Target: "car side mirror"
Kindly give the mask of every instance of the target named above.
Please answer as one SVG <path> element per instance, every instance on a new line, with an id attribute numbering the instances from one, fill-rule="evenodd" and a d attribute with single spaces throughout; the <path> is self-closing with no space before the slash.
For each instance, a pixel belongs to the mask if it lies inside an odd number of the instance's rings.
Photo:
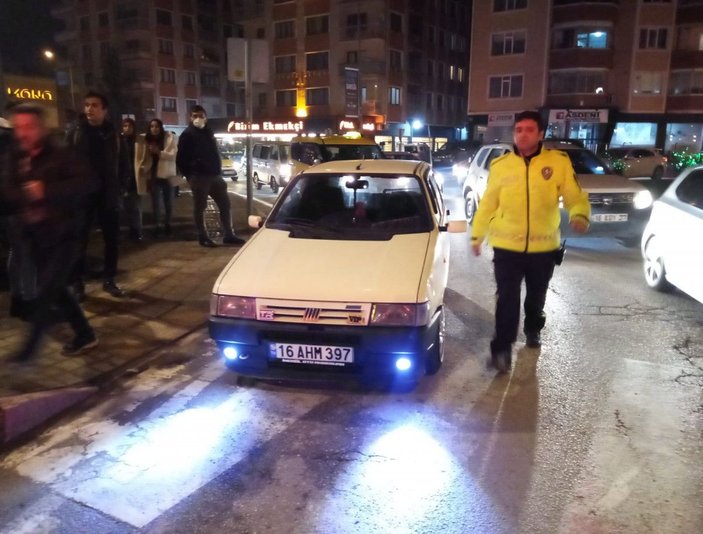
<path id="1" fill-rule="evenodd" d="M 255 215 L 249 215 L 248 218 L 248 226 L 252 228 L 257 229 L 261 228 L 263 225 L 263 219 L 261 216 Z"/>
<path id="2" fill-rule="evenodd" d="M 456 220 L 454 221 L 449 221 L 447 225 L 438 227 L 440 231 L 452 233 L 465 233 L 467 230 L 467 220 Z"/>

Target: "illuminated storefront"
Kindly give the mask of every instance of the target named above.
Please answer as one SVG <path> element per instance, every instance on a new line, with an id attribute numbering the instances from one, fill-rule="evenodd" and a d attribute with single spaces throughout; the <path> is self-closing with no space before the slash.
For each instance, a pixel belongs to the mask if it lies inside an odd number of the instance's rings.
<path id="1" fill-rule="evenodd" d="M 53 129 L 59 127 L 59 108 L 57 98 L 57 87 L 55 81 L 50 78 L 22 76 L 5 73 L 3 77 L 5 102 L 12 103 L 33 102 L 41 105 L 47 110 L 47 125 Z"/>

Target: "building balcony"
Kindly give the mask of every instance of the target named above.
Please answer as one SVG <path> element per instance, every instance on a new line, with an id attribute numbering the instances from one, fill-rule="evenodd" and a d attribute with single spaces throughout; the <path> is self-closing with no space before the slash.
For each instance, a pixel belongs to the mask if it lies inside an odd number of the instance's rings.
<path id="1" fill-rule="evenodd" d="M 358 69 L 361 75 L 369 74 L 382 75 L 386 75 L 386 62 L 382 61 L 362 61 L 356 64 L 352 64 L 344 62 L 339 64 L 339 71 L 340 75 L 344 75 L 345 68 L 349 67 Z"/>
<path id="2" fill-rule="evenodd" d="M 619 2 L 615 0 L 611 2 L 605 1 L 601 1 L 597 3 L 590 1 L 576 2 L 568 0 L 564 1 L 555 0 L 553 10 L 552 21 L 552 25 L 563 23 L 590 21 L 606 21 L 614 23 L 618 21 L 619 7 Z"/>
<path id="3" fill-rule="evenodd" d="M 703 68 L 703 51 L 697 50 L 673 50 L 671 58 L 671 69 L 688 69 Z"/>
<path id="4" fill-rule="evenodd" d="M 668 95 L 666 103 L 666 110 L 669 112 L 691 112 L 703 109 L 703 94 L 698 95 L 692 94 L 690 95 Z"/>
<path id="5" fill-rule="evenodd" d="M 352 27 L 344 25 L 340 26 L 338 35 L 339 41 L 361 40 L 378 39 L 385 40 L 387 35 L 387 28 L 379 24 L 378 25 L 362 26 L 363 27 L 354 26 Z"/>
<path id="6" fill-rule="evenodd" d="M 596 49 L 572 48 L 570 49 L 558 49 L 550 51 L 550 69 L 566 69 L 591 68 L 612 69 L 614 64 L 614 52 L 610 49 Z"/>
<path id="7" fill-rule="evenodd" d="M 703 10 L 700 5 L 691 5 L 689 6 L 680 6 L 677 8 L 676 19 L 676 25 L 686 25 L 699 23 L 703 22 Z"/>
<path id="8" fill-rule="evenodd" d="M 547 95 L 545 103 L 545 107 L 562 108 L 608 108 L 613 106 L 613 98 L 611 94 L 605 93 L 601 94 L 589 93 L 576 93 L 574 94 L 569 94 Z"/>

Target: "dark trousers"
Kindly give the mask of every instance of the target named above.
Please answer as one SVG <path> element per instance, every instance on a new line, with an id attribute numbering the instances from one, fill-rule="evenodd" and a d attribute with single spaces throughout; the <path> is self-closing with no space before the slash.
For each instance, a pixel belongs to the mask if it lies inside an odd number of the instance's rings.
<path id="1" fill-rule="evenodd" d="M 204 213 L 207 206 L 207 200 L 208 196 L 212 197 L 217 206 L 223 231 L 226 237 L 233 236 L 230 209 L 230 202 L 227 190 L 227 184 L 221 176 L 213 176 L 195 175 L 188 178 L 193 196 L 193 213 L 195 225 L 200 239 L 208 236 L 204 220 Z"/>
<path id="2" fill-rule="evenodd" d="M 68 289 L 68 283 L 82 245 L 78 240 L 66 242 L 56 243 L 46 249 L 36 245 L 32 247 L 34 261 L 39 268 L 37 296 L 30 319 L 31 323 L 30 333 L 22 352 L 28 356 L 32 354 L 38 346 L 44 333 L 52 321 L 53 307 L 57 308 L 61 315 L 69 324 L 78 338 L 86 338 L 93 337 L 94 333 L 73 293 Z"/>
<path id="3" fill-rule="evenodd" d="M 85 220 L 82 248 L 74 273 L 74 281 L 81 282 L 86 270 L 86 258 L 88 245 L 93 224 L 96 219 L 101 230 L 104 247 L 104 254 L 103 275 L 104 279 L 111 279 L 116 276 L 119 251 L 119 209 L 106 206 L 101 201 L 93 201 L 87 208 Z"/>
<path id="4" fill-rule="evenodd" d="M 492 354 L 510 349 L 517 337 L 520 315 L 521 285 L 524 278 L 526 286 L 524 331 L 538 333 L 544 327 L 546 319 L 543 309 L 549 284 L 554 270 L 554 252 L 536 253 L 521 253 L 495 248 L 494 253 L 494 271 L 497 288 L 497 295 L 495 319 L 495 334 L 491 344 Z"/>
<path id="5" fill-rule="evenodd" d="M 168 179 L 157 179 L 159 178 L 151 180 L 151 190 L 152 208 L 156 226 L 159 226 L 161 218 L 161 205 L 163 202 L 164 212 L 163 224 L 170 225 L 172 216 L 173 196 L 173 186 L 171 186 Z"/>

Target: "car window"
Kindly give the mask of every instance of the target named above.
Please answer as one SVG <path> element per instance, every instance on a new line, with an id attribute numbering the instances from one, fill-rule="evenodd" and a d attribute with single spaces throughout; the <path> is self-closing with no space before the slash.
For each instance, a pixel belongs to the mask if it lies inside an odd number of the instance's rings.
<path id="1" fill-rule="evenodd" d="M 607 151 L 607 155 L 610 157 L 615 158 L 624 158 L 628 151 L 627 149 L 617 148 L 612 148 Z"/>
<path id="2" fill-rule="evenodd" d="M 478 167 L 483 167 L 483 161 L 484 163 L 486 157 L 490 151 L 490 149 L 486 148 L 480 151 L 476 158 L 476 163 Z"/>
<path id="3" fill-rule="evenodd" d="M 336 145 L 327 144 L 320 146 L 323 162 L 338 160 L 371 159 L 383 159 L 383 155 L 379 147 L 375 145 Z"/>
<path id="4" fill-rule="evenodd" d="M 302 163 L 309 165 L 314 165 L 315 160 L 322 160 L 322 157 L 320 153 L 319 145 L 312 143 L 293 143 L 291 146 L 291 154 L 293 159 Z"/>
<path id="5" fill-rule="evenodd" d="M 252 151 L 252 157 L 258 158 L 261 157 L 261 152 L 262 146 L 257 144 L 258 145 L 255 145 Z"/>
<path id="6" fill-rule="evenodd" d="M 681 201 L 703 210 L 703 170 L 696 170 L 687 175 L 679 185 L 676 190 L 676 195 Z"/>
<path id="7" fill-rule="evenodd" d="M 593 153 L 586 149 L 571 149 L 567 150 L 563 150 L 569 157 L 575 172 L 578 174 L 606 174 L 608 169 L 605 163 Z"/>
<path id="8" fill-rule="evenodd" d="M 485 166 L 483 167 L 487 169 L 489 168 L 492 161 L 496 158 L 502 155 L 506 152 L 506 150 L 502 148 L 493 148 L 495 149 L 491 149 L 490 153 L 486 159 Z"/>
<path id="9" fill-rule="evenodd" d="M 426 233 L 432 230 L 433 225 L 426 195 L 418 176 L 394 175 L 379 175 L 302 174 L 283 192 L 284 196 L 271 213 L 266 222 L 266 227 L 289 230 L 292 237 L 326 239 L 349 239 L 386 240 L 397 234 Z"/>
<path id="10" fill-rule="evenodd" d="M 263 159 L 269 159 L 270 154 L 271 150 L 271 147 L 269 146 L 262 145 L 261 148 L 260 157 Z"/>
<path id="11" fill-rule="evenodd" d="M 273 160 L 278 160 L 278 147 L 275 145 L 271 147 L 269 158 Z"/>

